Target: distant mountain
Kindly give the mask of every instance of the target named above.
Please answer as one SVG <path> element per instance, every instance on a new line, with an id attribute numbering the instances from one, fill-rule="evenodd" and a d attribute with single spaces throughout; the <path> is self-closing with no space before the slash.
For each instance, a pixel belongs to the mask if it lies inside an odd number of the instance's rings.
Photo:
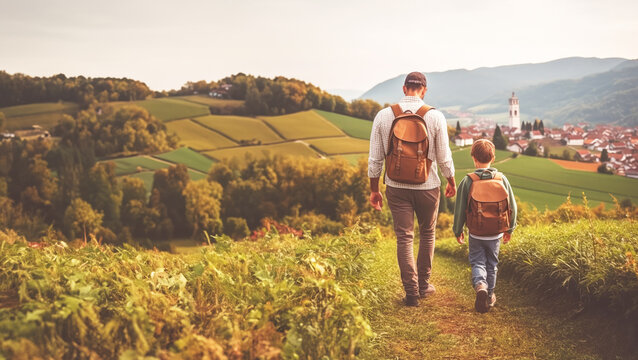
<path id="1" fill-rule="evenodd" d="M 585 121 L 592 123 L 610 123 L 628 126 L 638 126 L 638 60 L 623 62 L 610 71 L 588 76 L 577 80 L 562 80 L 540 85 L 524 88 L 517 92 L 521 105 L 521 113 L 526 113 L 559 124 L 567 122 Z M 498 103 L 503 105 L 490 108 L 490 112 L 507 111 L 507 104 L 503 99 L 507 97 L 509 93 L 504 92 L 487 99 L 486 103 L 494 104 Z"/>
<path id="2" fill-rule="evenodd" d="M 594 74 L 608 71 L 628 60 L 620 58 L 593 58 L 571 57 L 543 63 L 513 65 L 467 70 L 462 69 L 439 72 L 425 73 L 428 80 L 428 91 L 425 102 L 438 107 L 459 105 L 464 107 L 474 104 L 486 103 L 486 100 L 496 94 L 510 93 L 525 87 L 567 79 L 577 79 Z M 380 104 L 395 102 L 401 98 L 403 82 L 406 74 L 402 74 L 392 79 L 387 80 L 375 86 L 363 94 L 360 98 L 377 100 Z M 502 97 L 498 102 L 503 102 Z"/>

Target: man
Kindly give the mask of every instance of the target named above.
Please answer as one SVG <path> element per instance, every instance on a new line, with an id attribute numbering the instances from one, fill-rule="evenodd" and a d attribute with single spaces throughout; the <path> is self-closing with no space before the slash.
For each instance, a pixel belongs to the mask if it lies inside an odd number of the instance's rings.
<path id="1" fill-rule="evenodd" d="M 424 116 L 429 144 L 427 159 L 432 161 L 426 181 L 419 184 L 411 184 L 394 181 L 385 174 L 386 196 L 392 214 L 397 242 L 397 254 L 403 286 L 406 293 L 405 302 L 406 306 L 418 306 L 418 299 L 427 297 L 435 292 L 435 287 L 429 283 L 434 252 L 435 230 L 440 194 L 441 182 L 437 173 L 437 163 L 447 182 L 445 194 L 449 198 L 456 194 L 456 186 L 454 176 L 454 167 L 449 142 L 445 117 L 439 110 L 431 109 Z M 385 156 L 388 154 L 390 132 L 395 116 L 394 111 L 389 107 L 381 110 L 374 119 L 370 141 L 369 162 L 368 175 L 370 179 L 370 204 L 377 210 L 381 210 L 383 203 L 383 197 L 379 190 L 379 179 L 381 175 Z M 421 72 L 412 72 L 406 76 L 403 88 L 404 96 L 398 104 L 402 112 L 410 111 L 415 114 L 424 104 L 423 99 L 427 89 L 426 77 Z M 415 265 L 413 250 L 414 226 L 414 212 L 418 219 L 420 240 L 418 257 Z"/>

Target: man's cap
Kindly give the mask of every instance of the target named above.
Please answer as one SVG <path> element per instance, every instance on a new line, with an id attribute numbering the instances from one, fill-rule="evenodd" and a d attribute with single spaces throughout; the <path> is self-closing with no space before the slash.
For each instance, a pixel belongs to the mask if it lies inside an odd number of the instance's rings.
<path id="1" fill-rule="evenodd" d="M 404 84 L 404 86 L 420 86 L 427 87 L 427 83 L 426 78 L 424 74 L 420 72 L 410 72 L 406 77 Z"/>

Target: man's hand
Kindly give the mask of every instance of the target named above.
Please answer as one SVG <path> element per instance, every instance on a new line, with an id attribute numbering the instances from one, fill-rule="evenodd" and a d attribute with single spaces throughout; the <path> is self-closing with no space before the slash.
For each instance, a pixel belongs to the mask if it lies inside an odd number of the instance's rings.
<path id="1" fill-rule="evenodd" d="M 456 195 L 456 186 L 454 177 L 449 177 L 451 178 L 447 178 L 447 182 L 445 194 L 446 197 L 450 198 Z"/>
<path id="2" fill-rule="evenodd" d="M 511 240 L 511 233 L 505 232 L 503 235 L 503 243 L 506 244 Z"/>
<path id="3" fill-rule="evenodd" d="M 465 243 L 464 240 L 464 233 L 461 233 L 461 235 L 456 237 L 458 243 L 462 245 Z"/>
<path id="4" fill-rule="evenodd" d="M 383 203 L 383 197 L 381 193 L 379 192 L 372 192 L 371 191 L 369 200 L 372 207 L 377 210 L 379 211 L 382 209 Z"/>

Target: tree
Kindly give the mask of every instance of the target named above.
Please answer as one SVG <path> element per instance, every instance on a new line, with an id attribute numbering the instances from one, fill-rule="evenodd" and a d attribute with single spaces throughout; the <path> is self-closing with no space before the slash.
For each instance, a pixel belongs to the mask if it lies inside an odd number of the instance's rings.
<path id="1" fill-rule="evenodd" d="M 457 119 L 455 134 L 455 135 L 459 135 L 461 132 L 461 128 L 460 123 Z"/>
<path id="2" fill-rule="evenodd" d="M 562 159 L 567 160 L 573 160 L 571 153 L 568 149 L 564 149 L 562 155 Z"/>
<path id="3" fill-rule="evenodd" d="M 497 125 L 495 129 L 492 141 L 494 144 L 496 149 L 505 150 L 507 146 L 507 141 L 502 133 L 501 128 Z"/>
<path id="4" fill-rule="evenodd" d="M 538 147 L 536 143 L 537 142 L 530 142 L 527 148 L 525 149 L 524 154 L 530 156 L 537 156 L 538 154 Z"/>
<path id="5" fill-rule="evenodd" d="M 162 215 L 162 221 L 169 220 L 172 224 L 175 234 L 166 234 L 169 238 L 173 235 L 182 236 L 188 236 L 190 227 L 185 216 L 185 201 L 183 192 L 190 179 L 186 166 L 182 164 L 180 164 L 164 169 L 160 169 L 155 171 L 150 205 L 158 210 Z"/>
<path id="6" fill-rule="evenodd" d="M 5 113 L 0 112 L 0 131 L 3 131 L 5 127 L 6 123 L 6 118 L 4 114 Z"/>
<path id="7" fill-rule="evenodd" d="M 228 217 L 224 223 L 224 233 L 236 240 L 242 239 L 250 235 L 250 230 L 245 219 L 236 217 Z"/>
<path id="8" fill-rule="evenodd" d="M 65 212 L 64 218 L 64 222 L 69 238 L 73 239 L 79 234 L 83 234 L 84 242 L 87 243 L 87 233 L 95 233 L 100 229 L 102 222 L 103 215 L 92 208 L 90 204 L 77 197 L 71 203 Z"/>
<path id="9" fill-rule="evenodd" d="M 221 205 L 221 201 L 223 190 L 220 184 L 213 182 L 209 182 L 206 179 L 188 183 L 184 189 L 183 194 L 185 201 L 185 212 L 186 218 L 193 229 L 193 237 L 202 231 L 206 231 L 211 234 L 221 234 L 223 226 L 220 217 Z"/>
<path id="10" fill-rule="evenodd" d="M 115 165 L 112 161 L 107 163 L 98 163 L 91 168 L 86 175 L 84 180 L 80 186 L 81 190 L 82 198 L 90 204 L 96 210 L 104 214 L 104 222 L 105 226 L 115 231 L 119 231 L 121 225 L 120 218 L 120 213 L 123 195 L 115 174 Z"/>
<path id="11" fill-rule="evenodd" d="M 540 123 L 539 119 L 535 119 L 533 125 L 533 131 L 538 131 L 539 127 L 539 121 Z"/>
<path id="12" fill-rule="evenodd" d="M 598 166 L 597 171 L 599 173 L 612 175 L 614 174 L 614 170 L 611 168 L 606 165 L 608 164 L 603 163 Z"/>
<path id="13" fill-rule="evenodd" d="M 541 133 L 542 135 L 546 135 L 544 133 L 544 127 L 543 120 L 540 120 L 539 124 L 538 129 Z"/>
<path id="14" fill-rule="evenodd" d="M 549 157 L 550 153 L 550 147 L 547 145 L 545 145 L 543 149 L 543 155 L 545 158 Z"/>
<path id="15" fill-rule="evenodd" d="M 601 151 L 600 161 L 603 162 L 608 162 L 610 160 L 607 149 L 603 149 L 602 153 Z"/>

